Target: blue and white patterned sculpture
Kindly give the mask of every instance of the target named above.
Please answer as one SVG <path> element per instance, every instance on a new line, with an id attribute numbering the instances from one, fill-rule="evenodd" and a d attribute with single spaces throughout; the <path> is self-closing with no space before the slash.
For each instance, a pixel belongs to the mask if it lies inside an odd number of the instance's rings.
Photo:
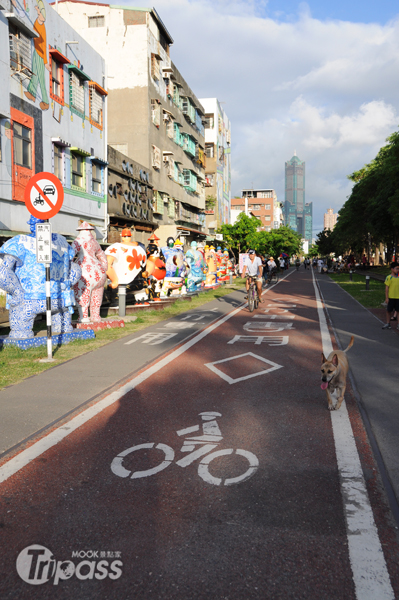
<path id="1" fill-rule="evenodd" d="M 204 270 L 205 266 L 205 262 L 202 254 L 197 248 L 197 242 L 193 241 L 190 248 L 187 252 L 185 256 L 186 261 L 190 269 L 187 279 L 187 291 L 192 292 L 199 290 L 202 286 L 205 279 Z"/>
<path id="2" fill-rule="evenodd" d="M 37 262 L 36 257 L 36 248 L 35 225 L 44 222 L 31 216 L 29 222 L 31 235 L 18 235 L 7 241 L 0 249 L 0 256 L 3 260 L 0 266 L 0 288 L 7 292 L 7 307 L 9 311 L 10 331 L 9 338 L 18 339 L 27 339 L 35 337 L 32 330 L 35 316 L 46 311 L 45 265 Z M 52 260 L 50 271 L 51 308 L 53 312 L 52 319 L 52 332 L 56 334 L 73 332 L 71 317 L 74 310 L 75 300 L 72 286 L 81 278 L 81 270 L 80 266 L 72 262 L 74 251 L 68 244 L 65 238 L 59 234 L 52 234 Z"/>

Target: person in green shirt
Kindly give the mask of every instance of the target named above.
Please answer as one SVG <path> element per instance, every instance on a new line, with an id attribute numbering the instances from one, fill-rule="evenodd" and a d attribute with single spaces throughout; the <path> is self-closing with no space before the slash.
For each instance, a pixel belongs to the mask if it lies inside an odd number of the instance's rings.
<path id="1" fill-rule="evenodd" d="M 391 275 L 388 275 L 385 280 L 385 300 L 387 304 L 386 323 L 381 329 L 391 329 L 390 321 L 392 312 L 399 310 L 399 264 L 396 262 L 392 262 L 390 266 L 391 270 Z M 399 329 L 399 324 L 396 328 Z"/>

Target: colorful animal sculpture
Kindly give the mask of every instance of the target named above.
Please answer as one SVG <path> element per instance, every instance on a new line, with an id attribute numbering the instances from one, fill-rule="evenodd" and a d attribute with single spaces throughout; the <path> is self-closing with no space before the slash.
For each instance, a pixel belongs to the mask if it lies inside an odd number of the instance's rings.
<path id="1" fill-rule="evenodd" d="M 76 262 L 81 266 L 82 272 L 81 278 L 74 286 L 75 297 L 78 304 L 79 318 L 80 322 L 101 322 L 100 312 L 106 279 L 106 272 L 108 267 L 107 256 L 91 233 L 95 228 L 84 220 L 76 230 L 80 232 L 72 244 L 76 254 Z M 90 319 L 88 313 L 90 306 Z"/>
<path id="2" fill-rule="evenodd" d="M 207 268 L 206 275 L 205 284 L 205 288 L 214 285 L 217 281 L 217 262 L 216 255 L 214 247 L 211 246 L 205 253 L 205 260 Z M 206 251 L 206 246 L 205 249 Z"/>
<path id="3" fill-rule="evenodd" d="M 205 262 L 202 254 L 197 248 L 197 242 L 193 241 L 190 248 L 185 255 L 186 261 L 189 267 L 189 273 L 187 279 L 187 291 L 192 292 L 201 289 L 205 278 L 204 273 Z"/>
<path id="4" fill-rule="evenodd" d="M 157 243 L 160 239 L 154 234 L 148 239 L 149 243 L 147 247 L 147 258 L 146 269 L 143 275 L 147 280 L 149 298 L 153 300 L 159 300 L 162 287 L 162 283 L 166 274 L 166 269 L 164 261 L 161 258 L 161 254 Z"/>
<path id="5" fill-rule="evenodd" d="M 114 289 L 121 285 L 128 285 L 137 277 L 144 267 L 146 263 L 146 251 L 136 242 L 131 242 L 131 233 L 129 229 L 123 229 L 121 235 L 121 242 L 113 244 L 106 249 L 105 253 L 107 257 L 108 267 L 106 274 L 111 281 L 111 288 Z"/>
<path id="6" fill-rule="evenodd" d="M 184 262 L 184 255 L 182 249 L 182 245 L 179 240 L 173 241 L 173 238 L 168 238 L 166 247 L 162 247 L 162 253 L 165 259 L 166 275 L 163 284 L 161 296 L 170 296 L 171 293 L 175 294 L 179 294 L 183 288 L 186 269 Z"/>
<path id="7" fill-rule="evenodd" d="M 9 311 L 10 331 L 9 338 L 18 339 L 29 339 L 34 337 L 33 330 L 34 319 L 37 315 L 46 312 L 46 274 L 45 265 L 36 261 L 36 224 L 45 222 L 31 216 L 28 222 L 31 231 L 30 235 L 21 234 L 9 239 L 0 249 L 0 255 L 3 260 L 0 266 L 0 288 L 7 292 L 7 307 Z M 81 276 L 81 267 L 73 262 L 74 252 L 62 235 L 53 232 L 51 246 L 52 262 L 50 266 L 50 284 L 52 319 L 52 333 L 56 334 L 73 332 L 71 317 L 74 311 L 75 301 L 72 287 L 77 283 Z"/>

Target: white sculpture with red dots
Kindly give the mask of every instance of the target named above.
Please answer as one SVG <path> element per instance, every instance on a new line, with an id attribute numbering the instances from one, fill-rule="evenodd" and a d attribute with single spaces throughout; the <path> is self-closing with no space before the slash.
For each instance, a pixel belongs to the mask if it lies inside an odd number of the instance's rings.
<path id="1" fill-rule="evenodd" d="M 83 323 L 96 322 L 101 322 L 100 312 L 106 279 L 106 273 L 108 266 L 106 255 L 92 234 L 93 226 L 84 221 L 77 229 L 79 233 L 72 246 L 76 253 L 76 261 L 81 267 L 82 271 L 82 275 L 79 281 L 74 286 L 75 297 L 78 305 L 79 315 L 79 321 Z M 89 316 L 89 307 L 90 309 L 90 319 Z"/>

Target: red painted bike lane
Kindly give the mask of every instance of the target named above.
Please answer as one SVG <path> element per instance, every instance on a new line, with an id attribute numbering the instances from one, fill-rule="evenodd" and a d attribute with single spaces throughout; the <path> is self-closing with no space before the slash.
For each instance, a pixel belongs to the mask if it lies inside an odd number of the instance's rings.
<path id="1" fill-rule="evenodd" d="M 3 514 L 1 584 L 1 598 L 49 598 L 171 600 L 206 599 L 356 599 L 348 548 L 348 540 L 330 415 L 324 394 L 319 388 L 321 339 L 313 287 L 309 274 L 294 273 L 265 294 L 260 308 L 252 314 L 245 307 L 188 348 L 122 397 L 1 484 Z"/>

